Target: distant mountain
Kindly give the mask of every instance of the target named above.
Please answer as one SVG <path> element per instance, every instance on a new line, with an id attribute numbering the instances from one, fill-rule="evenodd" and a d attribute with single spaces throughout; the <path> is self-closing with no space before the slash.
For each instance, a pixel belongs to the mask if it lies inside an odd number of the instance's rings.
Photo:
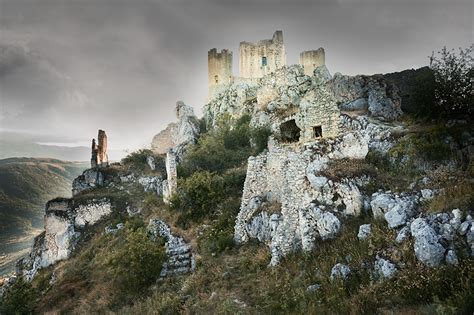
<path id="1" fill-rule="evenodd" d="M 81 141 L 79 146 L 74 139 L 55 137 L 48 135 L 39 135 L 16 132 L 0 131 L 0 159 L 15 157 L 50 158 L 68 161 L 90 161 L 91 148 L 82 144 L 85 141 Z M 108 153 L 110 161 L 119 160 L 126 155 L 126 151 L 109 149 Z"/>
<path id="2" fill-rule="evenodd" d="M 54 159 L 42 158 L 9 158 L 0 160 L 0 240 L 11 235 L 20 235 L 32 228 L 41 228 L 45 201 L 58 196 L 70 196 L 71 192 L 71 182 L 77 176 L 89 165 L 84 162 L 68 162 Z"/>
<path id="3" fill-rule="evenodd" d="M 28 252 L 34 237 L 43 227 L 43 219 L 45 203 L 50 199 L 59 196 L 71 196 L 71 181 L 90 165 L 85 162 L 70 162 L 46 158 L 9 158 L 0 160 L 0 275 L 13 271 L 15 262 Z"/>

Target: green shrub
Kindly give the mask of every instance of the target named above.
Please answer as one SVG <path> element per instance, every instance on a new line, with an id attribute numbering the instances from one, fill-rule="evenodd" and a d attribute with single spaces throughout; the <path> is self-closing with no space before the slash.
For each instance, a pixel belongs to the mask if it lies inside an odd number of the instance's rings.
<path id="1" fill-rule="evenodd" d="M 147 149 L 142 149 L 131 153 L 122 159 L 121 163 L 126 166 L 129 170 L 133 171 L 144 172 L 148 171 L 151 172 L 151 170 L 147 162 L 147 157 L 152 156 L 154 159 L 156 168 L 155 169 L 155 173 L 159 173 L 164 176 L 166 174 L 165 161 L 164 157 L 160 155 L 154 154 L 151 150 Z"/>
<path id="2" fill-rule="evenodd" d="M 474 45 L 464 49 L 459 48 L 459 54 L 444 47 L 438 52 L 437 56 L 433 53 L 430 60 L 430 68 L 434 71 L 435 91 L 435 105 L 438 115 L 443 118 L 462 117 L 466 117 L 470 118 L 474 112 L 474 92 L 474 59 L 472 55 Z"/>
<path id="3" fill-rule="evenodd" d="M 200 136 L 198 143 L 190 147 L 185 154 L 182 162 L 178 169 L 178 175 L 181 177 L 189 177 L 193 172 L 200 171 L 207 171 L 220 173 L 224 172 L 228 169 L 233 168 L 246 163 L 249 156 L 258 154 L 264 150 L 267 146 L 267 141 L 270 134 L 269 129 L 265 127 L 257 128 L 253 128 L 249 126 L 251 116 L 245 115 L 236 120 L 224 116 L 218 123 L 217 127 Z"/>
<path id="4" fill-rule="evenodd" d="M 198 238 L 199 249 L 208 253 L 212 253 L 221 252 L 231 248 L 234 246 L 234 230 L 235 220 L 240 208 L 240 198 L 236 197 L 231 197 L 222 202 L 220 212 L 216 220 L 212 224 L 209 229 L 205 230 L 202 236 Z"/>
<path id="5" fill-rule="evenodd" d="M 38 292 L 32 287 L 31 283 L 28 282 L 21 277 L 20 277 L 15 284 L 14 284 L 5 292 L 0 305 L 0 313 L 8 315 L 11 314 L 32 314 L 34 310 L 36 300 L 38 296 Z"/>
<path id="6" fill-rule="evenodd" d="M 125 293 L 134 295 L 142 292 L 155 282 L 160 273 L 162 264 L 165 257 L 164 247 L 162 242 L 157 242 L 150 239 L 145 228 L 140 226 L 137 222 L 127 223 L 124 232 L 125 234 L 120 245 L 116 247 L 114 251 L 111 251 L 105 260 L 105 265 L 117 288 Z"/>
<path id="7" fill-rule="evenodd" d="M 218 204 L 222 200 L 224 184 L 221 176 L 206 171 L 194 172 L 190 177 L 183 179 L 179 179 L 178 184 L 179 189 L 177 194 L 173 196 L 170 203 L 172 209 L 181 211 L 180 217 L 178 220 L 178 224 L 184 227 L 189 224 L 188 220 L 199 222 L 206 216 L 212 216 L 216 212 Z"/>

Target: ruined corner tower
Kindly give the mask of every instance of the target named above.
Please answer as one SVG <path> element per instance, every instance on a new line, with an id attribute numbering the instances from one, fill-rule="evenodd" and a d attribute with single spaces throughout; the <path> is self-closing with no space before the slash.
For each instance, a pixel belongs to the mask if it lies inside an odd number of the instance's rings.
<path id="1" fill-rule="evenodd" d="M 208 93 L 209 97 L 213 95 L 218 86 L 224 85 L 232 83 L 233 79 L 232 70 L 232 64 L 233 60 L 232 51 L 227 49 L 223 49 L 218 53 L 216 47 L 208 51 L 208 86 L 209 90 Z"/>
<path id="2" fill-rule="evenodd" d="M 100 130 L 98 131 L 97 144 L 95 140 L 96 139 L 92 139 L 91 165 L 91 168 L 101 167 L 108 166 L 107 143 L 107 136 L 105 132 L 106 131 Z"/>
<path id="3" fill-rule="evenodd" d="M 283 35 L 282 31 L 278 30 L 273 35 L 272 39 L 261 40 L 256 43 L 241 42 L 239 48 L 239 74 L 241 78 L 251 79 L 260 78 L 286 65 L 286 53 L 283 41 Z"/>
<path id="4" fill-rule="evenodd" d="M 304 72 L 307 75 L 312 76 L 315 69 L 320 66 L 325 65 L 325 52 L 323 48 L 321 47 L 316 50 L 304 51 L 300 53 L 299 60 L 299 64 L 303 66 Z"/>

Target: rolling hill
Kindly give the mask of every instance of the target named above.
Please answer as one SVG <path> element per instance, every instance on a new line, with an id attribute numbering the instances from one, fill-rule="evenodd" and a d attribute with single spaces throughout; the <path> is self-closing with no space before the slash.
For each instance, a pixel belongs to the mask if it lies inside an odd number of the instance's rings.
<path id="1" fill-rule="evenodd" d="M 0 274 L 11 271 L 16 260 L 26 253 L 34 237 L 43 226 L 44 205 L 48 200 L 58 196 L 71 196 L 71 181 L 87 167 L 89 163 L 79 162 L 69 162 L 46 158 L 10 158 L 0 160 Z"/>

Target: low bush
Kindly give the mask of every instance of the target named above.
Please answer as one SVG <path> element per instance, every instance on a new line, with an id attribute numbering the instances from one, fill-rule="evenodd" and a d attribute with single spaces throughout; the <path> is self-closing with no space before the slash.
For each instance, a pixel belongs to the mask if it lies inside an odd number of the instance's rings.
<path id="1" fill-rule="evenodd" d="M 20 277 L 9 289 L 5 292 L 0 304 L 0 313 L 5 315 L 16 314 L 33 314 L 34 309 L 36 301 L 39 295 L 38 293 L 29 282 Z"/>
<path id="2" fill-rule="evenodd" d="M 164 176 L 166 174 L 165 159 L 163 156 L 155 154 L 154 152 L 148 149 L 142 149 L 131 153 L 121 160 L 121 164 L 123 164 L 128 170 L 136 172 L 149 173 L 158 173 Z M 147 162 L 147 157 L 153 157 L 155 165 L 155 170 L 151 170 L 151 169 Z"/>
<path id="3" fill-rule="evenodd" d="M 204 171 L 222 173 L 229 169 L 245 164 L 249 156 L 258 154 L 267 148 L 267 143 L 270 132 L 267 127 L 254 128 L 250 127 L 250 115 L 245 115 L 236 120 L 228 117 L 222 118 L 219 122 L 217 127 L 200 136 L 198 143 L 190 147 L 185 154 L 178 170 L 179 177 L 189 177 L 193 172 Z"/>
<path id="4" fill-rule="evenodd" d="M 162 242 L 157 242 L 150 239 L 145 228 L 140 226 L 140 223 L 127 223 L 124 232 L 124 236 L 117 245 L 114 251 L 107 254 L 104 260 L 104 265 L 107 272 L 111 277 L 116 287 L 124 293 L 135 295 L 147 290 L 150 285 L 154 283 L 160 274 L 162 264 L 165 257 L 164 247 Z"/>

